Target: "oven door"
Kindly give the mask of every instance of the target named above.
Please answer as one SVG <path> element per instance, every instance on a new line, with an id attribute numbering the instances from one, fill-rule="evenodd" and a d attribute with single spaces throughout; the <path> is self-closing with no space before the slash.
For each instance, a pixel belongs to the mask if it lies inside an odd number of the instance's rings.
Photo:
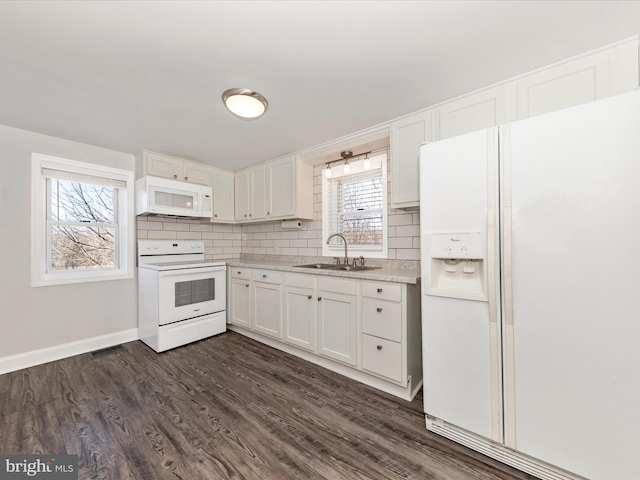
<path id="1" fill-rule="evenodd" d="M 189 268 L 161 271 L 159 277 L 159 326 L 183 320 L 226 310 L 226 266 L 216 266 L 213 267 Z"/>

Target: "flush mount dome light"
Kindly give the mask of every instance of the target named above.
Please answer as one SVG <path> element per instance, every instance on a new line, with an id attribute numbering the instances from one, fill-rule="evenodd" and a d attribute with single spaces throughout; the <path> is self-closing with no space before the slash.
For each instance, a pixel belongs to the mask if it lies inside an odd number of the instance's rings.
<path id="1" fill-rule="evenodd" d="M 268 103 L 265 97 L 254 91 L 243 88 L 234 88 L 225 91 L 222 96 L 223 103 L 230 112 L 241 119 L 256 119 L 262 116 L 266 111 L 268 107 Z"/>

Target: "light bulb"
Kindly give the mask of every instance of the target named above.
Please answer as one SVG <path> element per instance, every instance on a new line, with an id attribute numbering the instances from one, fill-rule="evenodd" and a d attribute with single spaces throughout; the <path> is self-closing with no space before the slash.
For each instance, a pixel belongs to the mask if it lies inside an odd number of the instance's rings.
<path id="1" fill-rule="evenodd" d="M 350 172 L 350 165 L 347 161 L 344 165 L 344 169 L 343 170 L 345 174 L 351 173 Z"/>
<path id="2" fill-rule="evenodd" d="M 369 170 L 371 167 L 371 162 L 369 158 L 367 156 L 364 160 L 363 164 L 363 168 L 366 170 Z"/>
<path id="3" fill-rule="evenodd" d="M 331 168 L 329 165 L 325 170 L 324 172 L 325 178 L 330 178 L 331 176 Z"/>

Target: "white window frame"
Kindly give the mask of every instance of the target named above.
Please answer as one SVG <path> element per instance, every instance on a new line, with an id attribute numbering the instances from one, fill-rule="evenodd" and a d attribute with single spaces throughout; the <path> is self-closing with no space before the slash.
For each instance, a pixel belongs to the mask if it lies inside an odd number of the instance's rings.
<path id="1" fill-rule="evenodd" d="M 329 193 L 328 183 L 335 179 L 364 172 L 364 159 L 350 162 L 350 173 L 344 174 L 343 165 L 331 166 L 332 174 L 330 178 L 325 177 L 323 169 L 322 180 L 322 191 L 323 213 L 322 219 L 323 251 L 323 256 L 344 258 L 344 244 L 340 238 L 334 238 L 329 245 L 325 244 L 328 236 L 338 232 L 329 231 L 329 217 L 328 213 L 332 203 L 329 198 Z M 361 255 L 367 258 L 388 258 L 388 204 L 387 153 L 382 151 L 380 155 L 370 155 L 372 169 L 380 168 L 383 187 L 382 230 L 382 246 L 360 247 L 348 245 L 348 256 L 352 259 Z"/>
<path id="2" fill-rule="evenodd" d="M 133 219 L 134 197 L 134 173 L 130 171 L 100 165 L 33 153 L 31 168 L 31 286 L 36 287 L 112 280 L 129 279 L 134 277 L 134 259 L 135 233 Z M 47 235 L 47 201 L 47 177 L 43 175 L 43 169 L 57 170 L 71 174 L 103 178 L 119 182 L 124 182 L 125 186 L 117 189 L 118 196 L 117 203 L 118 234 L 116 244 L 117 268 L 85 269 L 46 272 L 49 257 Z"/>

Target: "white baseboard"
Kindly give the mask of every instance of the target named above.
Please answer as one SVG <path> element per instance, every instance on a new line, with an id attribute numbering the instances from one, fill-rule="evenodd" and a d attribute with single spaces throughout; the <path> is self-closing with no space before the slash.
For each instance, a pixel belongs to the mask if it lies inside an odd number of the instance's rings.
<path id="1" fill-rule="evenodd" d="M 138 328 L 127 330 L 55 346 L 6 357 L 0 358 L 0 374 L 3 374 L 18 370 L 85 353 L 98 349 L 104 348 L 122 343 L 133 341 L 139 339 Z"/>

